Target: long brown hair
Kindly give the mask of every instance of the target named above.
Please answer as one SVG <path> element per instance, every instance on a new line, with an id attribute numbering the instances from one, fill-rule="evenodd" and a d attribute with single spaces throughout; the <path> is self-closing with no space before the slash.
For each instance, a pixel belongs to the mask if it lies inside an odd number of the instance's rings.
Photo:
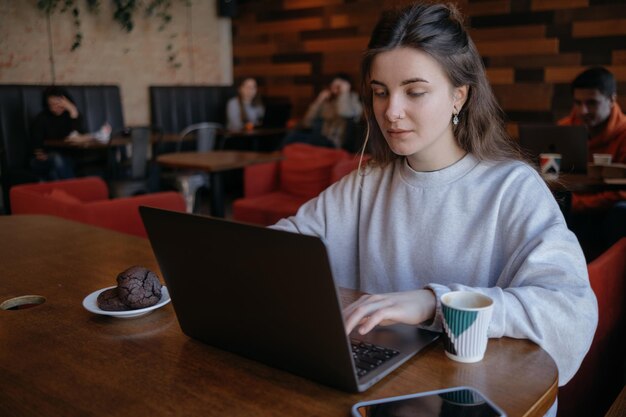
<path id="1" fill-rule="evenodd" d="M 361 65 L 362 95 L 365 105 L 365 112 L 367 124 L 367 139 L 374 160 L 383 166 L 400 157 L 390 150 L 376 121 L 373 109 L 371 88 L 369 84 L 371 68 L 374 59 L 378 54 L 401 47 L 407 47 L 424 51 L 434 58 L 445 72 L 453 87 L 469 86 L 468 97 L 458 116 L 459 124 L 453 126 L 454 135 L 460 147 L 483 160 L 524 159 L 516 143 L 511 139 L 504 128 L 503 113 L 496 101 L 486 76 L 483 63 L 473 42 L 464 28 L 460 14 L 454 5 L 423 3 L 419 3 L 399 9 L 384 12 L 374 29 Z"/>
<path id="2" fill-rule="evenodd" d="M 258 84 L 254 78 L 248 77 L 242 80 L 239 84 L 237 95 L 237 101 L 239 106 L 241 122 L 244 127 L 249 121 L 248 116 L 239 90 L 246 81 L 250 80 L 254 81 L 257 86 L 257 92 L 251 102 L 252 107 L 258 107 L 262 105 L 262 101 L 258 92 Z"/>

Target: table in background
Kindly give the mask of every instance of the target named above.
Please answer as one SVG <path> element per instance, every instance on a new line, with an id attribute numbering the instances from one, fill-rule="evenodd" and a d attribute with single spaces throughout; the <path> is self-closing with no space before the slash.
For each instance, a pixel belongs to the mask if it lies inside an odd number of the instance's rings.
<path id="1" fill-rule="evenodd" d="M 626 190 L 626 182 L 620 183 L 607 183 L 603 178 L 594 178 L 590 177 L 585 174 L 566 174 L 562 173 L 555 179 L 546 181 L 551 190 L 555 192 L 591 193 L 614 190 Z"/>
<path id="2" fill-rule="evenodd" d="M 252 165 L 276 161 L 282 158 L 280 152 L 265 153 L 261 152 L 229 151 L 212 151 L 208 152 L 183 152 L 163 154 L 157 157 L 157 163 L 163 166 L 172 168 L 205 171 L 210 174 L 210 209 L 213 216 L 220 217 L 224 217 L 224 193 L 221 173 L 224 171 L 243 168 Z"/>
<path id="3" fill-rule="evenodd" d="M 116 274 L 132 265 L 143 265 L 161 276 L 148 240 L 48 216 L 0 216 L 0 301 L 27 294 L 46 296 L 46 302 L 36 307 L 14 311 L 0 311 L 0 414 L 15 417 L 39 415 L 68 417 L 90 415 L 125 416 L 224 416 L 347 417 L 352 404 L 360 401 L 464 385 L 475 387 L 504 409 L 509 416 L 543 416 L 554 401 L 557 391 L 557 368 L 549 355 L 530 341 L 505 338 L 490 340 L 484 361 L 473 364 L 456 363 L 444 355 L 442 342 L 437 341 L 364 393 L 346 393 L 200 343 L 185 336 L 180 330 L 171 304 L 136 319 L 117 319 L 88 313 L 82 306 L 82 299 L 95 290 L 114 285 Z M 342 298 L 351 299 L 353 294 L 347 291 Z"/>

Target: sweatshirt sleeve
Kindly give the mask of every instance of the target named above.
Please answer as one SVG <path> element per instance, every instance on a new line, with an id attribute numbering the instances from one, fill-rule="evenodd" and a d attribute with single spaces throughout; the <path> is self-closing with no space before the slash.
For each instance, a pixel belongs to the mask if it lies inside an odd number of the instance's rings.
<path id="1" fill-rule="evenodd" d="M 436 293 L 438 300 L 447 291 L 464 290 L 480 292 L 489 296 L 494 300 L 493 318 L 489 328 L 489 338 L 507 337 L 531 339 L 550 354 L 559 368 L 559 386 L 567 383 L 575 374 L 590 346 L 597 326 L 598 314 L 597 300 L 590 286 L 585 258 L 575 236 L 567 227 L 553 197 L 538 175 L 530 175 L 512 182 L 505 194 L 511 196 L 501 202 L 499 224 L 507 260 L 495 286 L 491 288 L 472 288 L 457 284 L 446 286 L 432 283 L 427 286 Z M 441 308 L 438 304 L 434 327 L 441 325 Z"/>

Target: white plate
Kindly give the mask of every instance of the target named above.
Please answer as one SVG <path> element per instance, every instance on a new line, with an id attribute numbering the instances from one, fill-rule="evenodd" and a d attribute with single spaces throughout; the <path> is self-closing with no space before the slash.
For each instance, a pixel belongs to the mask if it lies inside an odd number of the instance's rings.
<path id="1" fill-rule="evenodd" d="M 97 298 L 99 294 L 111 288 L 116 288 L 112 286 L 95 291 L 84 298 L 83 303 L 84 308 L 92 313 L 110 316 L 120 318 L 132 318 L 141 316 L 149 313 L 167 304 L 171 301 L 169 293 L 164 285 L 161 289 L 162 293 L 160 301 L 156 304 L 152 306 L 140 309 L 121 311 L 108 311 L 100 309 L 97 304 Z"/>

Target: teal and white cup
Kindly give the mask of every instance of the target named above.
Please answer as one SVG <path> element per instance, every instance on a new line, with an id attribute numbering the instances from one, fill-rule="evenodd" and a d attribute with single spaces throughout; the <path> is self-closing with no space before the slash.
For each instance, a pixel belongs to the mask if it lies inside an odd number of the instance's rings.
<path id="1" fill-rule="evenodd" d="M 493 300 L 488 296 L 478 293 L 466 291 L 455 291 L 444 294 L 441 298 L 443 317 L 443 337 L 445 353 L 448 357 L 456 361 L 468 363 L 477 362 L 483 359 L 486 350 L 488 338 L 487 334 L 493 311 Z"/>

